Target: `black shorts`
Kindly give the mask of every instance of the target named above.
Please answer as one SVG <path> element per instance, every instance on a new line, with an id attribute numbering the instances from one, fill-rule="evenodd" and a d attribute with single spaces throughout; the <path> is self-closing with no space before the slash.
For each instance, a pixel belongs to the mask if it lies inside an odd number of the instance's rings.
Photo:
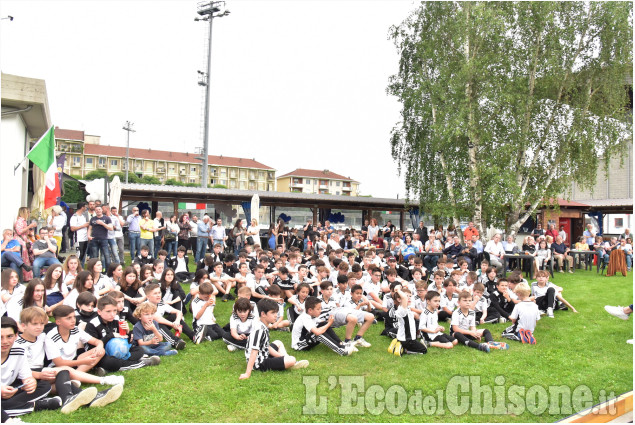
<path id="1" fill-rule="evenodd" d="M 282 371 L 286 369 L 283 356 L 279 357 L 273 357 L 269 356 L 260 364 L 257 370 L 264 372 L 271 370 L 277 370 Z M 278 351 L 279 347 L 275 344 L 269 344 L 274 350 Z"/>
<path id="2" fill-rule="evenodd" d="M 432 342 L 445 343 L 452 343 L 457 339 L 447 334 L 441 333 L 443 334 L 438 335 L 434 338 L 432 338 L 427 337 L 427 332 L 424 336 L 426 337 L 426 339 Z"/>

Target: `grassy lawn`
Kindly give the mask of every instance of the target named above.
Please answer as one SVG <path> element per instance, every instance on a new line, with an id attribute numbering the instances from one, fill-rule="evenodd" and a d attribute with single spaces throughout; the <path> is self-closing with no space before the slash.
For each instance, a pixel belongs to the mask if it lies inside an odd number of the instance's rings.
<path id="1" fill-rule="evenodd" d="M 542 387 L 549 392 L 549 386 L 565 386 L 572 390 L 585 384 L 591 391 L 594 405 L 603 393 L 617 395 L 633 389 L 633 346 L 625 342 L 633 337 L 632 320 L 624 322 L 609 315 L 603 309 L 604 305 L 629 305 L 633 297 L 633 275 L 606 278 L 593 272 L 579 271 L 574 274 L 557 274 L 553 282 L 565 288 L 564 295 L 579 311 L 578 315 L 568 311 L 555 311 L 555 320 L 544 316 L 538 323 L 535 335 L 538 343 L 534 346 L 511 342 L 509 351 L 492 351 L 489 355 L 460 345 L 450 350 L 431 348 L 427 355 L 397 358 L 386 352 L 390 339 L 379 335 L 384 323 L 372 326 L 365 338 L 374 345 L 348 357 L 339 357 L 322 345 L 308 352 L 295 352 L 290 349 L 291 333 L 273 332 L 270 340 L 280 339 L 295 358 L 309 360 L 310 366 L 305 370 L 261 373 L 255 370 L 248 381 L 237 380 L 246 367 L 244 351 L 228 352 L 223 341 L 205 342 L 198 346 L 191 343 L 177 356 L 162 358 L 162 365 L 120 373 L 126 377 L 126 388 L 119 401 L 101 409 L 81 409 L 69 416 L 56 412 L 38 412 L 23 418 L 28 422 L 366 422 L 553 422 L 569 415 L 567 404 L 555 411 L 538 407 L 523 409 L 524 395 L 519 409 L 511 413 L 468 410 L 458 418 L 452 407 L 451 388 L 443 409 L 422 409 L 416 397 L 432 395 L 463 379 L 455 376 L 472 376 L 472 389 L 480 376 L 480 386 L 493 388 L 495 396 L 500 393 L 511 394 L 517 386 L 523 386 L 527 394 L 540 395 Z M 352 392 L 343 390 L 337 379 L 346 380 L 348 376 L 357 376 L 363 385 L 358 394 L 366 399 L 358 406 L 366 406 L 361 412 L 351 409 L 340 411 L 340 405 L 346 407 Z M 303 414 L 307 391 L 302 380 L 307 375 L 320 382 L 307 393 L 326 399 L 326 410 L 317 414 Z M 221 325 L 228 323 L 232 302 L 222 303 L 219 298 L 215 314 Z M 396 383 L 402 387 L 396 394 L 410 397 L 411 408 L 390 402 L 395 398 L 388 396 L 385 409 L 383 392 L 395 395 Z M 487 325 L 496 339 L 507 324 Z M 475 409 L 482 404 L 473 399 L 469 408 Z M 518 406 L 510 395 L 504 402 Z M 344 328 L 336 330 L 342 338 Z M 353 398 L 352 406 L 361 401 Z"/>

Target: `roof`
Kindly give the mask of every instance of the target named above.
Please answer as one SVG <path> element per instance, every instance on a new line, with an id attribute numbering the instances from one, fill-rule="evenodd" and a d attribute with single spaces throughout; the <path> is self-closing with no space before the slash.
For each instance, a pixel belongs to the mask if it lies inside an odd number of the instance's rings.
<path id="1" fill-rule="evenodd" d="M 335 173 L 328 170 L 320 170 L 302 169 L 300 168 L 276 178 L 278 179 L 291 176 L 296 177 L 320 178 L 325 179 L 325 178 L 332 179 L 340 180 L 355 181 L 349 177 L 343 176 Z"/>
<path id="2" fill-rule="evenodd" d="M 23 120 L 29 136 L 36 139 L 42 136 L 51 127 L 51 123 L 46 84 L 44 80 L 2 73 L 0 78 L 1 82 L 1 103 L 3 115 L 10 112 L 20 113 Z"/>
<path id="3" fill-rule="evenodd" d="M 254 194 L 258 194 L 262 205 L 274 204 L 279 205 L 288 205 L 308 207 L 318 205 L 322 208 L 351 208 L 362 207 L 375 210 L 398 210 L 406 208 L 406 199 L 401 199 L 345 196 L 314 194 L 265 191 L 256 191 L 210 188 L 175 186 L 143 184 L 122 183 L 122 198 L 140 200 L 145 197 L 158 201 L 177 199 L 182 202 L 190 201 L 207 202 L 249 201 Z"/>
<path id="4" fill-rule="evenodd" d="M 59 127 L 55 127 L 55 138 L 58 139 L 71 140 L 80 141 L 84 141 L 84 131 L 73 130 L 61 129 Z"/>
<path id="5" fill-rule="evenodd" d="M 130 148 L 130 158 L 190 163 L 201 164 L 200 160 L 195 158 L 200 156 L 199 154 L 191 153 L 176 152 L 148 149 Z M 208 155 L 208 165 L 251 168 L 269 170 L 276 170 L 253 159 Z M 84 155 L 100 155 L 107 156 L 126 157 L 126 147 L 102 145 L 84 144 Z"/>
<path id="6" fill-rule="evenodd" d="M 605 199 L 587 200 L 583 200 L 584 204 L 588 206 L 595 207 L 603 207 L 622 206 L 629 207 L 627 206 L 633 207 L 633 198 L 621 198 L 619 199 Z"/>

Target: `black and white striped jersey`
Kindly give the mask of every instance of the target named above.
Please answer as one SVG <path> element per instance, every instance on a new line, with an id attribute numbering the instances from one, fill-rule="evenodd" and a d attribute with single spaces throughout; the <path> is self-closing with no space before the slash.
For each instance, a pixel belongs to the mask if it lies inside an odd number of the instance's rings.
<path id="1" fill-rule="evenodd" d="M 240 318 L 236 313 L 232 313 L 230 317 L 230 329 L 236 329 L 238 334 L 247 334 L 247 335 L 251 334 L 253 330 L 257 328 L 258 324 L 262 322 L 258 321 L 256 325 L 256 321 L 254 321 L 254 317 L 252 313 L 249 313 L 246 320 L 243 322 Z"/>
<path id="2" fill-rule="evenodd" d="M 269 357 L 269 331 L 266 325 L 259 321 L 254 323 L 254 329 L 249 335 L 245 352 L 246 359 L 249 361 L 252 350 L 257 350 L 258 352 L 253 368 L 258 369 L 264 360 Z"/>
<path id="3" fill-rule="evenodd" d="M 196 321 L 196 326 L 207 325 L 211 325 L 216 324 L 216 320 L 214 314 L 214 305 L 206 306 L 206 302 L 197 296 L 193 299 L 191 306 L 193 314 L 193 318 L 195 318 L 203 307 L 205 307 L 205 311 L 204 311 L 199 319 L 192 319 Z"/>
<path id="4" fill-rule="evenodd" d="M 416 334 L 417 330 L 415 325 L 414 314 L 409 308 L 404 308 L 403 306 L 399 305 L 395 311 L 395 316 L 397 320 L 397 339 L 400 341 L 410 341 L 416 339 Z"/>

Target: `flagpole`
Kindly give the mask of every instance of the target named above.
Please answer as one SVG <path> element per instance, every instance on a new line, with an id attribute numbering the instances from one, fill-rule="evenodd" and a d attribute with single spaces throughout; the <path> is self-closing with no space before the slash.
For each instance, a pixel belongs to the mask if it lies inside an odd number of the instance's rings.
<path id="1" fill-rule="evenodd" d="M 25 159 L 27 159 L 29 154 L 35 149 L 48 133 L 52 130 L 54 126 L 51 126 L 40 138 L 33 147 L 29 151 L 25 156 L 14 168 L 14 176 L 16 173 L 17 169 L 21 166 Z"/>

